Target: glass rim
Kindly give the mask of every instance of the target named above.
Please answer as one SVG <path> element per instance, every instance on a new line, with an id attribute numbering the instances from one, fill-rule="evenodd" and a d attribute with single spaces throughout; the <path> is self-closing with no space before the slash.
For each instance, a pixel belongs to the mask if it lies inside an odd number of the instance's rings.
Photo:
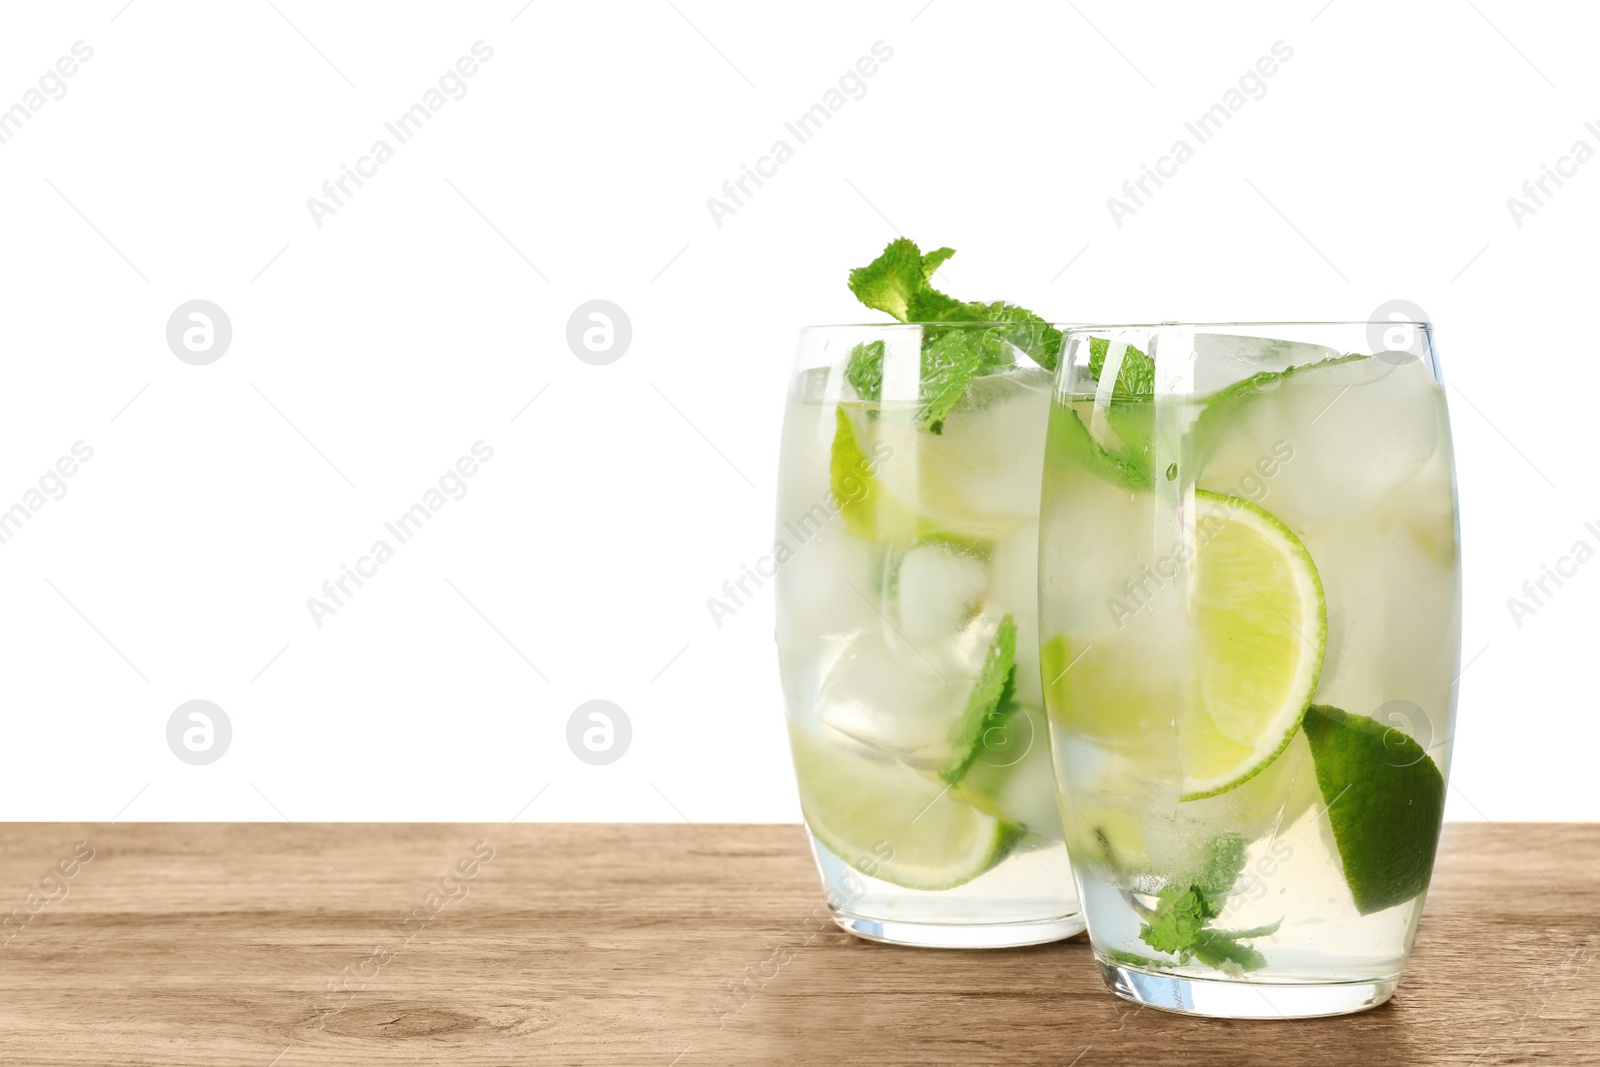
<path id="1" fill-rule="evenodd" d="M 1160 322 L 1079 324 L 1051 323 L 1064 334 L 1081 334 L 1102 331 L 1135 329 L 1144 330 L 1171 329 L 1211 329 L 1231 327 L 1267 328 L 1405 326 L 1433 329 L 1433 322 L 1424 320 L 1394 320 L 1253 321 L 1193 322 Z"/>

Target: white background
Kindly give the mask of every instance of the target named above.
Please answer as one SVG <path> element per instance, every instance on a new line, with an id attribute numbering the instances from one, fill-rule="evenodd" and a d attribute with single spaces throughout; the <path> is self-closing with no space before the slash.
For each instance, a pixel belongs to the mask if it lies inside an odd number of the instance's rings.
<path id="1" fill-rule="evenodd" d="M 1141 4 L 619 2 L 341 5 L 102 0 L 80 5 L 7 4 L 0 13 L 0 108 L 12 105 L 79 39 L 94 55 L 0 150 L 0 509 L 16 502 L 80 438 L 95 454 L 0 550 L 5 741 L 0 816 L 11 819 L 282 819 L 797 820 L 772 643 L 771 590 L 716 628 L 705 601 L 770 547 L 781 395 L 800 324 L 864 319 L 843 279 L 897 233 L 960 250 L 942 276 L 954 296 L 1011 300 L 1062 320 L 1364 319 L 1390 298 L 1415 300 L 1437 323 L 1457 439 L 1467 614 L 1452 819 L 1590 819 L 1600 816 L 1594 662 L 1600 562 L 1588 564 L 1519 629 L 1505 602 L 1581 538 L 1600 548 L 1593 410 L 1600 374 L 1590 330 L 1600 162 L 1586 165 L 1518 228 L 1505 202 L 1600 120 L 1592 7 L 1482 1 Z M 318 629 L 305 606 L 479 439 L 495 454 L 412 542 Z M 1105 204 L 1281 39 L 1294 55 L 1147 205 L 1115 226 Z M 480 39 L 494 58 L 319 229 L 305 203 L 358 157 Z M 894 55 L 746 204 L 716 226 L 705 201 L 758 157 L 880 39 Z M 615 700 L 632 718 L 632 747 L 609 767 L 579 763 L 564 741 L 570 711 L 592 698 Z M 221 304 L 233 323 L 232 347 L 209 367 L 181 363 L 165 345 L 167 316 L 195 297 Z M 195 697 L 217 702 L 233 722 L 231 749 L 209 767 L 180 763 L 164 740 L 172 709 Z M 579 362 L 564 341 L 568 315 L 594 297 L 615 301 L 632 317 L 632 346 L 608 367 Z"/>

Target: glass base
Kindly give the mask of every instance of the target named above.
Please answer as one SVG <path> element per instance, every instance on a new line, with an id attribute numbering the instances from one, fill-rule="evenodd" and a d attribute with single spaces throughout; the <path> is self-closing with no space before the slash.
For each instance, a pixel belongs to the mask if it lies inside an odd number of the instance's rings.
<path id="1" fill-rule="evenodd" d="M 1302 1019 L 1353 1013 L 1378 1006 L 1388 1000 L 1397 988 L 1398 978 L 1319 984 L 1279 984 L 1184 977 L 1142 970 L 1096 957 L 1103 980 L 1116 995 L 1135 1003 L 1174 1013 L 1219 1018 L 1250 1019 Z"/>
<path id="2" fill-rule="evenodd" d="M 1019 947 L 1054 942 L 1075 936 L 1086 928 L 1080 915 L 1068 915 L 1044 920 L 1012 923 L 963 925 L 876 920 L 835 912 L 832 920 L 842 929 L 866 940 L 906 946 L 954 949 L 979 949 Z"/>

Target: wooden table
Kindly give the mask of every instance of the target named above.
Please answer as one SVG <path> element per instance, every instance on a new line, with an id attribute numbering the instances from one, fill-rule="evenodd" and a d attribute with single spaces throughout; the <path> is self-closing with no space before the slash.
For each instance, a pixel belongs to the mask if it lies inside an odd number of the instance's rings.
<path id="1" fill-rule="evenodd" d="M 1223 1023 L 1137 1010 L 1105 992 L 1082 942 L 973 954 L 866 944 L 816 922 L 821 894 L 800 829 L 794 826 L 285 824 L 11 824 L 0 828 L 5 918 L 0 943 L 0 1064 L 139 1064 L 282 1067 L 322 1064 L 681 1064 L 954 1064 L 1449 1064 L 1600 1063 L 1600 824 L 1449 825 L 1412 967 L 1392 1003 L 1358 1016 L 1311 1022 Z"/>

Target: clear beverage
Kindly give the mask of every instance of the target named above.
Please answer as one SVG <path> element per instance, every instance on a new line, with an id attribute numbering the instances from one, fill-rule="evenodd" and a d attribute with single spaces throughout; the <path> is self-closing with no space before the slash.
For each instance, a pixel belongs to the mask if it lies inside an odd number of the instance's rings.
<path id="1" fill-rule="evenodd" d="M 1460 570 L 1450 429 L 1426 325 L 1417 325 L 1413 351 L 1372 351 L 1366 324 L 1353 325 L 1111 328 L 1069 337 L 1052 416 L 1041 521 L 1043 667 L 1067 836 L 1096 955 L 1109 985 L 1126 998 L 1194 1014 L 1273 1017 L 1331 1014 L 1372 1006 L 1392 995 L 1416 933 L 1438 839 L 1452 731 L 1460 635 Z"/>
<path id="2" fill-rule="evenodd" d="M 921 373 L 922 330 L 907 326 L 807 330 L 785 413 L 778 505 L 777 640 L 800 797 L 835 921 L 864 937 L 916 944 L 979 947 L 1051 941 L 1082 930 L 1060 824 L 1039 678 L 1036 623 L 1038 502 L 1051 375 L 1019 352 L 972 382 L 932 430 Z M 848 354 L 873 341 L 885 342 L 879 395 L 864 399 L 850 380 Z"/>

